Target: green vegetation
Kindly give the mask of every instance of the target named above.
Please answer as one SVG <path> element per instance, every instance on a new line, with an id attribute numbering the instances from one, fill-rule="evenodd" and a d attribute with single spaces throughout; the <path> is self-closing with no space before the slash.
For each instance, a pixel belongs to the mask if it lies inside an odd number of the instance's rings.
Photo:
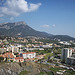
<path id="1" fill-rule="evenodd" d="M 67 70 L 65 74 L 63 75 L 75 75 L 75 72 L 71 70 Z"/>
<path id="2" fill-rule="evenodd" d="M 9 60 L 12 62 L 13 62 L 13 60 Z"/>
<path id="3" fill-rule="evenodd" d="M 53 49 L 49 48 L 48 49 L 42 50 L 34 50 L 31 52 L 35 52 L 39 55 L 49 53 L 51 53 L 51 50 Z"/>
<path id="4" fill-rule="evenodd" d="M 0 57 L 0 62 L 1 62 L 5 59 L 3 57 Z"/>
<path id="5" fill-rule="evenodd" d="M 44 44 L 49 43 L 58 43 L 58 41 L 49 39 L 48 38 L 46 39 L 38 39 L 35 41 L 40 41 L 44 43 Z"/>
<path id="6" fill-rule="evenodd" d="M 48 59 L 48 57 L 54 56 L 53 55 L 53 53 L 47 53 L 45 57 L 43 58 Z"/>
<path id="7" fill-rule="evenodd" d="M 63 68 L 55 67 L 57 68 L 53 67 L 55 68 L 51 67 L 50 70 L 56 73 L 56 72 L 60 70 L 65 70 Z"/>
<path id="8" fill-rule="evenodd" d="M 59 47 L 58 49 L 54 48 L 53 51 L 54 55 L 61 54 L 61 49 Z"/>
<path id="9" fill-rule="evenodd" d="M 62 73 L 63 70 L 65 70 L 65 72 L 63 72 L 63 75 L 75 75 L 75 72 L 71 70 L 66 69 L 58 67 L 53 67 L 55 68 L 51 67 L 50 70 L 54 72 L 56 74 L 57 71 L 58 73 L 60 69 Z"/>
<path id="10" fill-rule="evenodd" d="M 38 75 L 44 75 L 46 73 L 43 72 L 38 73 L 40 74 L 35 74 Z"/>
<path id="11" fill-rule="evenodd" d="M 18 53 L 14 53 L 15 56 L 16 54 L 16 57 L 19 57 Z"/>
<path id="12" fill-rule="evenodd" d="M 19 75 L 27 75 L 29 72 L 25 70 L 26 71 L 22 71 Z"/>
<path id="13" fill-rule="evenodd" d="M 75 47 L 75 44 L 71 43 L 71 47 Z"/>
<path id="14" fill-rule="evenodd" d="M 50 72 L 45 72 L 47 73 L 43 72 L 41 72 L 38 74 L 35 75 L 54 75 Z"/>

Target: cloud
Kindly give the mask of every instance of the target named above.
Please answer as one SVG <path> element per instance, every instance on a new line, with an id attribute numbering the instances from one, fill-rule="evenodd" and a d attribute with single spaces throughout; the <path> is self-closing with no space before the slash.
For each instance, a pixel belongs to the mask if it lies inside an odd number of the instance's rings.
<path id="1" fill-rule="evenodd" d="M 30 12 L 38 9 L 41 5 L 41 3 L 37 3 L 39 4 L 30 4 L 30 7 L 28 11 Z"/>
<path id="2" fill-rule="evenodd" d="M 11 16 L 18 16 L 22 13 L 31 12 L 37 10 L 41 5 L 41 3 L 33 4 L 34 3 L 29 3 L 25 0 L 5 0 L 7 1 L 3 4 L 4 5 L 0 7 L 0 16 L 2 13 L 5 17 L 6 15 Z"/>
<path id="3" fill-rule="evenodd" d="M 43 25 L 40 27 L 48 28 L 50 26 L 46 24 L 47 25 Z"/>
<path id="4" fill-rule="evenodd" d="M 54 24 L 51 26 L 55 27 L 57 25 Z"/>
<path id="5" fill-rule="evenodd" d="M 10 20 L 14 20 L 14 17 L 10 17 Z"/>

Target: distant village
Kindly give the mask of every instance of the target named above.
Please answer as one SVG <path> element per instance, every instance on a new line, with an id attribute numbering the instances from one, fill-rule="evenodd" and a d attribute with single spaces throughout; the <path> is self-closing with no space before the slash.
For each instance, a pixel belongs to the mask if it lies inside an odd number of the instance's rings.
<path id="1" fill-rule="evenodd" d="M 71 65 L 75 65 L 75 49 L 74 45 L 75 45 L 74 41 L 70 40 L 71 41 L 62 41 L 59 39 L 55 39 L 49 40 L 48 38 L 34 37 L 24 37 L 26 38 L 18 37 L 5 37 L 4 39 L 0 39 L 0 58 L 4 58 L 2 59 L 0 59 L 0 62 L 24 62 L 29 61 L 38 62 L 38 61 L 43 59 L 45 61 L 49 61 L 53 59 L 52 63 L 53 62 L 55 61 L 60 62 L 61 60 L 61 62 Z M 50 52 L 50 56 L 49 54 Z"/>

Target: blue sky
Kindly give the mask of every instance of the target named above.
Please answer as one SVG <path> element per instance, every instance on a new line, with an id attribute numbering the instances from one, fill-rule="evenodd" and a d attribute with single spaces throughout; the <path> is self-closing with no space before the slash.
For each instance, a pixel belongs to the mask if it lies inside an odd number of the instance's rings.
<path id="1" fill-rule="evenodd" d="M 1 0 L 0 1 L 0 23 L 7 22 L 25 21 L 28 25 L 36 30 L 42 31 L 53 34 L 58 35 L 69 35 L 73 37 L 75 37 L 75 0 L 8 0 L 8 2 L 5 0 L 2 3 Z M 16 4 L 17 1 L 17 6 Z M 24 3 L 22 4 L 20 3 Z M 5 3 L 7 4 L 4 4 Z M 24 4 L 25 3 L 25 6 Z"/>

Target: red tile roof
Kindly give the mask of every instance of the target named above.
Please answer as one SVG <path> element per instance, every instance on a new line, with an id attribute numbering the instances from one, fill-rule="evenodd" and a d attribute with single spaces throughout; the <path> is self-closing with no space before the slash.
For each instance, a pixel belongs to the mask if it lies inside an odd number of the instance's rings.
<path id="1" fill-rule="evenodd" d="M 22 57 L 15 57 L 15 59 L 25 59 Z"/>
<path id="2" fill-rule="evenodd" d="M 35 58 L 29 58 L 31 59 L 26 59 L 26 61 L 31 60 L 35 60 Z"/>
<path id="3" fill-rule="evenodd" d="M 46 55 L 39 55 L 36 57 L 44 57 Z"/>
<path id="4" fill-rule="evenodd" d="M 26 53 L 21 53 L 24 54 L 33 54 L 37 52 L 28 52 Z"/>
<path id="5" fill-rule="evenodd" d="M 14 55 L 10 52 L 6 52 L 8 53 L 3 53 L 5 54 L 1 55 L 0 56 L 10 58 L 14 58 Z"/>
<path id="6" fill-rule="evenodd" d="M 0 55 L 0 57 L 4 57 L 4 55 Z"/>

